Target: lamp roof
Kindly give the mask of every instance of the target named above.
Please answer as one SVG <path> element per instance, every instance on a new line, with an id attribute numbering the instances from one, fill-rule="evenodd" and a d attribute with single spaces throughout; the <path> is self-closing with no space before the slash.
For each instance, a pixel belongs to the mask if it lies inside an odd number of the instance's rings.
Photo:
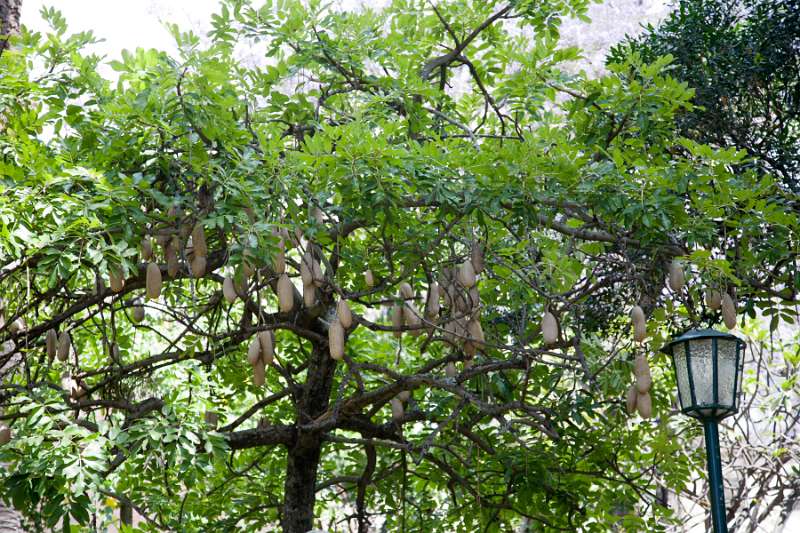
<path id="1" fill-rule="evenodd" d="M 693 340 L 711 338 L 720 338 L 735 341 L 743 346 L 746 342 L 739 337 L 728 333 L 724 333 L 710 328 L 705 329 L 692 329 L 685 332 L 681 335 L 673 339 L 662 347 L 660 351 L 669 355 L 673 354 L 672 353 L 671 349 L 673 345 Z"/>

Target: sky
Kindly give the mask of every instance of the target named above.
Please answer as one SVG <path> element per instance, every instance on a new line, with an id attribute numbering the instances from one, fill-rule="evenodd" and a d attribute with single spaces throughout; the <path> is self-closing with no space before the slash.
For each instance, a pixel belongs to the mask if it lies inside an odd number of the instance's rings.
<path id="1" fill-rule="evenodd" d="M 55 6 L 63 13 L 72 31 L 93 30 L 96 36 L 104 40 L 92 50 L 111 59 L 117 59 L 123 49 L 133 50 L 138 47 L 154 48 L 170 52 L 176 50 L 172 39 L 163 25 L 163 21 L 173 22 L 184 28 L 203 33 L 209 29 L 210 15 L 217 10 L 218 0 L 22 0 L 22 23 L 32 29 L 44 32 L 47 28 L 39 13 L 42 6 Z M 588 25 L 578 21 L 566 21 L 562 28 L 562 40 L 565 45 L 576 45 L 584 50 L 586 59 L 578 66 L 594 74 L 602 73 L 604 60 L 608 47 L 622 39 L 627 34 L 640 33 L 642 24 L 660 20 L 669 10 L 669 0 L 605 0 L 589 7 L 589 16 L 593 21 Z M 364 4 L 374 7 L 386 4 L 389 0 L 335 0 L 340 6 L 354 8 Z"/>

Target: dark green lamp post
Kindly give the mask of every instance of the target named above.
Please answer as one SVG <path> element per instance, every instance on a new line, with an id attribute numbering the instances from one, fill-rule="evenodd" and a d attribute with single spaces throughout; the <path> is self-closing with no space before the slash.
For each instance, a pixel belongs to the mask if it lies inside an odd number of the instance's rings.
<path id="1" fill-rule="evenodd" d="M 718 422 L 738 411 L 742 377 L 743 356 L 745 342 L 735 336 L 710 329 L 690 330 L 670 342 L 661 350 L 671 356 L 677 379 L 679 401 L 683 413 L 703 422 L 705 434 L 713 527 L 714 533 L 727 533 L 727 529 L 718 432 Z"/>

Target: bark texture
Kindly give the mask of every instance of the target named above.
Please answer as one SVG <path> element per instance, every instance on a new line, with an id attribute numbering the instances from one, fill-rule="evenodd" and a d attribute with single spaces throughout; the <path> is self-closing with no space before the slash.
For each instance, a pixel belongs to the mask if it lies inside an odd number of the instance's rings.
<path id="1" fill-rule="evenodd" d="M 0 0 L 0 53 L 8 46 L 8 36 L 19 32 L 21 8 L 22 0 Z"/>
<path id="2" fill-rule="evenodd" d="M 322 439 L 319 430 L 304 427 L 313 423 L 315 418 L 324 412 L 328 407 L 336 361 L 329 356 L 325 346 L 315 345 L 312 353 L 306 382 L 297 394 L 296 433 L 294 441 L 288 448 L 286 477 L 284 489 L 284 502 L 282 514 L 282 526 L 284 533 L 306 533 L 313 528 L 316 482 L 321 451 Z"/>

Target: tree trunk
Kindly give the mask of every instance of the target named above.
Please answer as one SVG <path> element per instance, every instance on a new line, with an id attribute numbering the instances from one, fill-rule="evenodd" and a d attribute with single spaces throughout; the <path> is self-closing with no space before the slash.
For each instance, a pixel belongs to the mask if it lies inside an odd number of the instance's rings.
<path id="1" fill-rule="evenodd" d="M 313 528 L 317 474 L 322 446 L 321 434 L 317 431 L 303 430 L 302 426 L 311 422 L 326 410 L 328 406 L 336 363 L 329 355 L 327 346 L 314 346 L 311 354 L 306 383 L 297 398 L 296 435 L 294 444 L 288 448 L 286 477 L 284 491 L 284 501 L 282 513 L 282 526 L 284 533 L 306 533 Z"/>
<path id="2" fill-rule="evenodd" d="M 21 11 L 21 6 L 22 0 L 0 0 L 0 53 L 8 46 L 8 35 L 19 33 L 19 23 Z"/>

